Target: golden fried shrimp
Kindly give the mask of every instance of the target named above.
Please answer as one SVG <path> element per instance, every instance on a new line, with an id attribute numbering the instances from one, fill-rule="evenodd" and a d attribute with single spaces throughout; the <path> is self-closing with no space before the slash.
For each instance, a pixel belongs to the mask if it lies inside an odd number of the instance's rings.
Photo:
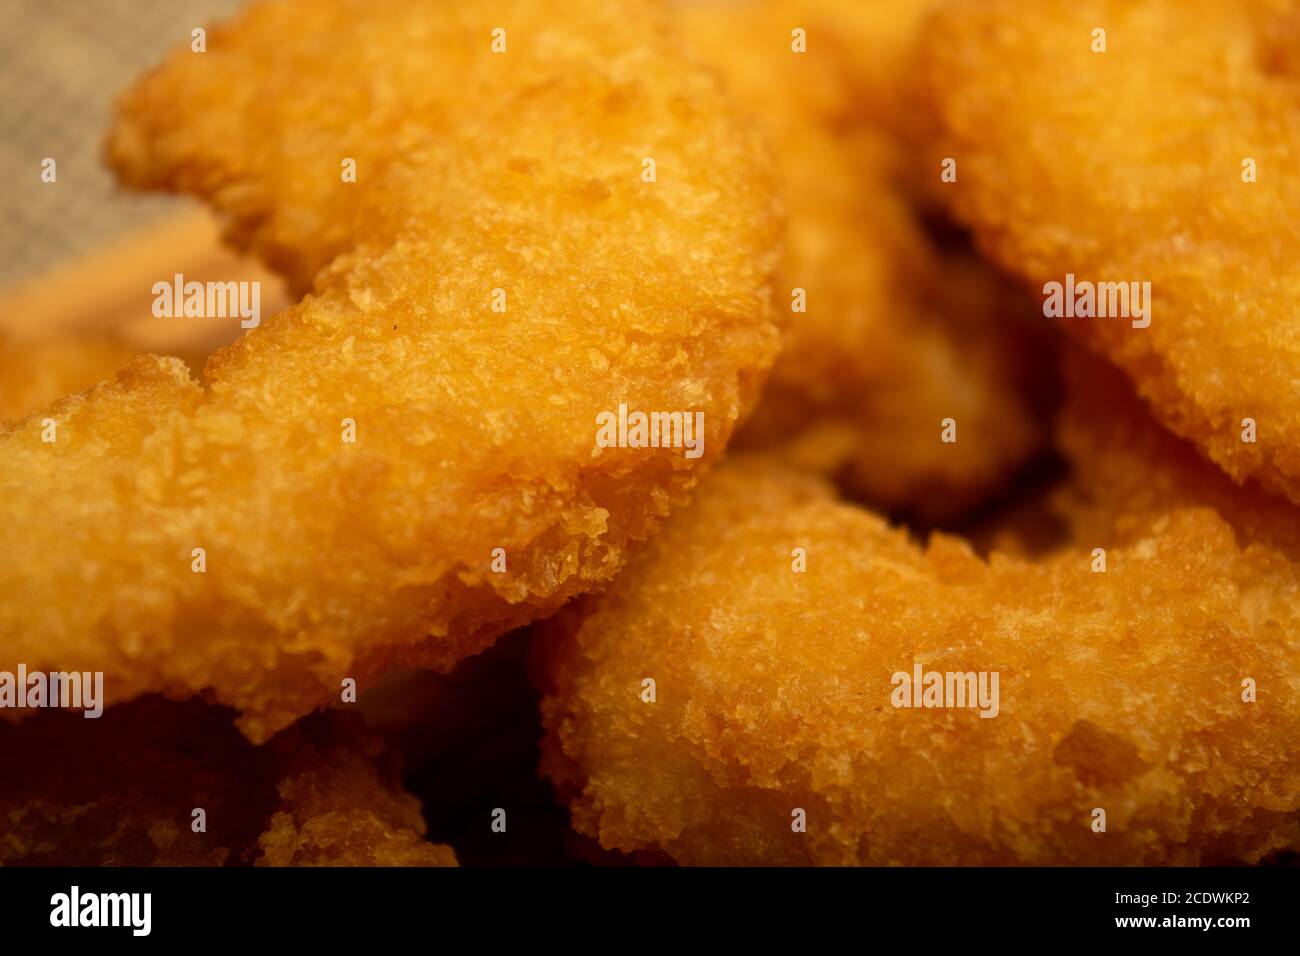
<path id="1" fill-rule="evenodd" d="M 698 6 L 682 10 L 689 39 L 769 127 L 785 187 L 790 224 L 775 291 L 781 307 L 791 311 L 785 345 L 757 409 L 736 440 L 744 447 L 774 449 L 787 462 L 836 477 L 846 491 L 875 504 L 926 522 L 950 520 L 988 496 L 1046 443 L 1046 422 L 1037 410 L 1035 338 L 1024 330 L 1026 303 L 970 259 L 940 254 L 889 181 L 898 143 L 868 115 L 848 113 L 854 91 L 867 87 L 846 47 L 866 42 L 854 32 L 838 26 L 833 9 L 813 13 L 781 0 L 742 8 Z M 793 53 L 790 33 L 799 28 L 808 30 L 808 52 Z M 954 421 L 956 442 L 944 442 L 944 420 Z M 890 34 L 889 17 L 880 30 Z"/>
<path id="2" fill-rule="evenodd" d="M 1293 0 L 1094 0 L 1065 4 L 1044 0 L 963 0 L 949 5 L 927 26 L 918 70 L 939 131 L 933 168 L 938 175 L 940 155 L 957 160 L 957 180 L 941 187 L 957 217 L 972 227 L 980 245 L 997 263 L 1043 289 L 1044 310 L 1126 370 L 1166 427 L 1191 440 L 1238 483 L 1252 478 L 1300 502 L 1300 412 L 1294 402 L 1300 347 L 1289 333 L 1300 290 L 1294 262 L 1300 249 L 1300 232 L 1291 213 L 1299 196 L 1292 171 L 1300 160 L 1300 76 L 1293 52 L 1300 39 L 1300 9 Z"/>
<path id="3" fill-rule="evenodd" d="M 129 348 L 109 338 L 93 336 L 57 338 L 30 342 L 12 340 L 0 334 L 0 421 L 22 417 L 40 410 L 61 397 L 85 390 L 109 378 L 134 355 Z"/>
<path id="4" fill-rule="evenodd" d="M 986 564 L 959 539 L 935 534 L 925 550 L 866 511 L 839 504 L 821 482 L 742 456 L 722 466 L 605 593 L 582 599 L 542 626 L 537 653 L 547 681 L 543 769 L 570 802 L 574 827 L 610 848 L 693 864 L 1172 864 L 1257 861 L 1274 851 L 1300 846 L 1300 686 L 1296 564 L 1266 544 L 1239 545 L 1230 525 L 1208 508 L 1175 509 L 1144 537 L 1110 551 L 1106 573 L 1094 573 L 1089 551 L 1074 548 L 1037 563 L 995 554 Z"/>
<path id="5" fill-rule="evenodd" d="M 0 590 L 24 597 L 0 605 L 0 664 L 104 671 L 110 702 L 149 692 L 210 694 L 241 712 L 240 728 L 256 742 L 336 696 L 345 677 L 365 687 L 382 672 L 409 664 L 445 670 L 495 637 L 610 579 L 726 444 L 735 421 L 750 407 L 779 343 L 767 288 L 783 225 L 762 134 L 736 114 L 711 75 L 690 63 L 659 7 L 634 0 L 408 3 L 397 0 L 286 0 L 262 4 L 209 35 L 206 54 L 178 53 L 125 97 L 108 153 L 130 184 L 195 191 L 227 218 L 229 231 L 314 293 L 211 357 L 199 382 L 177 360 L 139 357 L 111 382 L 0 430 Z M 625 406 L 628 416 L 679 413 L 658 438 L 607 427 Z M 44 417 L 57 420 L 57 441 L 43 441 Z"/>
<path id="6" fill-rule="evenodd" d="M 19 727 L 0 723 L 0 748 L 17 771 L 0 777 L 0 817 L 7 822 L 0 844 L 0 865 L 34 866 L 203 865 L 456 865 L 452 848 L 426 842 L 418 800 L 400 790 L 396 768 L 380 742 L 341 713 L 312 717 L 259 748 L 248 743 L 233 726 L 230 712 L 195 700 L 178 703 L 147 697 L 111 709 L 94 721 L 67 712 L 44 712 Z"/>

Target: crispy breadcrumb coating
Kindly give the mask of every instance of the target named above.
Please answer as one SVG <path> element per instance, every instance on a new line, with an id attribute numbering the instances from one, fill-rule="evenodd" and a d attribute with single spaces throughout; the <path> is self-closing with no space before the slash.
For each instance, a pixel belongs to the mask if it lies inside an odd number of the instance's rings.
<path id="1" fill-rule="evenodd" d="M 417 799 L 404 793 L 378 739 L 361 730 L 359 723 L 337 713 L 310 718 L 260 748 L 252 746 L 232 727 L 231 712 L 195 701 L 173 702 L 147 697 L 111 709 L 93 721 L 68 712 L 44 712 L 19 727 L 0 723 L 0 748 L 11 771 L 0 777 L 0 865 L 34 866 L 203 865 L 456 865 L 452 849 L 422 840 L 424 826 Z M 203 810 L 204 831 L 195 833 L 195 809 Z"/>
<path id="2" fill-rule="evenodd" d="M 1061 375 L 1064 400 L 1054 427 L 1054 443 L 1066 466 L 1064 480 L 1042 492 L 1021 496 L 1007 514 L 994 515 L 981 535 L 988 550 L 1013 551 L 1021 555 L 1041 554 L 1053 547 L 1103 548 L 1134 543 L 1175 512 L 1191 508 L 1210 508 L 1231 526 L 1240 547 L 1260 543 L 1300 562 L 1300 514 L 1291 502 L 1251 481 L 1240 487 L 1189 442 L 1163 429 L 1122 370 L 1078 347 L 1063 350 Z"/>
<path id="3" fill-rule="evenodd" d="M 1252 480 L 1240 487 L 1200 454 L 1193 444 L 1161 428 L 1124 374 L 1104 361 L 1078 350 L 1068 351 L 1063 370 L 1065 401 L 1055 427 L 1055 441 L 1072 468 L 1068 481 L 1052 495 L 1051 508 L 1068 526 L 1073 543 L 1091 548 L 1133 543 L 1175 512 L 1189 508 L 1211 508 L 1232 527 L 1240 548 L 1256 544 L 1277 550 L 1300 563 L 1300 514 L 1287 499 L 1269 493 Z"/>
<path id="4" fill-rule="evenodd" d="M 24 599 L 0 604 L 0 664 L 104 670 L 110 703 L 148 692 L 209 694 L 241 711 L 240 728 L 256 742 L 336 696 L 348 676 L 365 688 L 382 672 L 411 663 L 445 670 L 507 631 L 610 579 L 725 445 L 735 422 L 752 403 L 779 343 L 767 289 L 782 226 L 767 148 L 706 71 L 691 65 L 659 7 L 634 0 L 407 3 L 396 0 L 292 0 L 255 5 L 228 27 L 211 30 L 206 53 L 179 52 L 126 96 L 108 153 L 130 184 L 188 190 L 208 199 L 228 221 L 230 233 L 315 292 L 210 359 L 199 382 L 176 360 L 140 357 L 112 382 L 0 430 L 0 590 Z M 598 416 L 626 404 L 634 411 L 703 413 L 703 458 L 682 447 L 598 447 Z M 42 417 L 58 420 L 57 443 L 42 441 Z M 506 29 L 506 53 L 491 52 L 495 27 Z M 356 159 L 356 182 L 343 181 L 345 159 Z"/>
<path id="5" fill-rule="evenodd" d="M 1046 442 L 1046 415 L 1037 408 L 1041 342 L 1024 329 L 1028 303 L 972 259 L 940 253 L 889 181 L 900 146 L 867 102 L 854 103 L 855 94 L 873 88 L 880 99 L 898 78 L 876 75 L 901 56 L 902 13 L 867 22 L 848 10 L 776 1 L 736 7 L 692 5 L 682 11 L 690 41 L 769 127 L 785 189 L 790 220 L 783 262 L 775 286 L 778 307 L 792 312 L 792 290 L 804 290 L 807 310 L 789 315 L 785 346 L 757 409 L 736 440 L 744 447 L 777 449 L 784 461 L 834 476 L 851 495 L 926 523 L 953 519 L 994 492 Z M 862 58 L 854 54 L 878 21 L 882 50 L 894 50 L 864 78 Z M 807 30 L 807 53 L 792 52 L 791 30 Z M 942 442 L 943 421 L 955 421 L 957 442 Z"/>
<path id="6" fill-rule="evenodd" d="M 1165 426 L 1190 440 L 1239 483 L 1250 477 L 1300 502 L 1300 412 L 1294 400 L 1300 348 L 1290 330 L 1300 291 L 1295 264 L 1300 238 L 1292 211 L 1299 197 L 1293 172 L 1300 162 L 1300 72 L 1294 68 L 1300 24 L 1295 0 L 1082 0 L 958 0 L 927 25 L 919 71 L 940 132 L 933 153 L 958 160 L 957 180 L 941 190 L 991 258 L 1039 288 L 1049 281 L 1151 283 L 1150 326 L 1136 329 L 1128 318 L 1062 318 L 1063 326 L 1098 348 L 1128 372 Z M 1242 441 L 1245 418 L 1257 423 L 1258 441 Z"/>
<path id="7" fill-rule="evenodd" d="M 1106 573 L 1093 573 L 1088 550 L 1070 550 L 1038 563 L 997 555 L 986 564 L 959 539 L 936 534 L 925 549 L 865 511 L 837 503 L 825 485 L 743 456 L 720 467 L 608 591 L 583 599 L 543 626 L 538 652 L 549 683 L 543 768 L 570 801 L 574 827 L 608 847 L 695 864 L 1182 864 L 1259 860 L 1272 851 L 1300 846 L 1300 686 L 1296 564 L 1266 544 L 1239 545 L 1229 524 L 1208 508 L 1175 509 L 1141 538 L 1111 551 Z M 917 662 L 928 671 L 999 673 L 999 708 L 990 720 L 971 708 L 895 708 L 895 672 L 912 673 Z M 806 572 L 792 571 L 794 548 L 806 550 Z M 1247 677 L 1259 688 L 1256 703 L 1242 699 Z M 655 680 L 655 702 L 644 703 L 646 677 Z M 1105 832 L 1095 832 L 1096 809 L 1105 810 Z M 806 832 L 796 832 L 797 810 L 806 814 Z"/>
<path id="8" fill-rule="evenodd" d="M 0 421 L 22 417 L 40 410 L 61 397 L 85 390 L 112 377 L 117 370 L 131 359 L 134 353 L 127 347 L 107 337 L 71 336 L 34 341 L 15 341 L 0 334 Z"/>

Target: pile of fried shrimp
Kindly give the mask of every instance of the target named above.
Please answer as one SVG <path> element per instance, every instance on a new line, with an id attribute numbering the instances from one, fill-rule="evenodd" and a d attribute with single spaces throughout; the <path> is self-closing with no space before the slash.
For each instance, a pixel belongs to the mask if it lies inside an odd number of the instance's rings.
<path id="1" fill-rule="evenodd" d="M 123 187 L 191 194 L 215 213 L 225 242 L 278 274 L 293 304 L 209 355 L 141 355 L 111 329 L 0 340 L 0 748 L 27 771 L 0 780 L 0 865 L 431 865 L 549 862 L 706 865 L 1209 865 L 1287 862 L 1300 845 L 1300 349 L 1289 329 L 1299 304 L 1300 0 L 752 0 L 740 3 L 627 0 L 256 0 L 123 90 L 103 151 Z M 68 674 L 102 678 L 101 714 L 77 707 Z"/>

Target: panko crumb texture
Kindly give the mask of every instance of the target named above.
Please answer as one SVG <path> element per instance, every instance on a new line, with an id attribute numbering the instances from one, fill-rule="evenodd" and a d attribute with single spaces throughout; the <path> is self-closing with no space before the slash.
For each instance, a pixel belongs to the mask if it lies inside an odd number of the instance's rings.
<path id="1" fill-rule="evenodd" d="M 739 99 L 763 121 L 772 140 L 789 214 L 784 256 L 775 283 L 775 300 L 788 315 L 784 346 L 754 414 L 737 437 L 737 447 L 769 450 L 791 464 L 826 476 L 867 504 L 928 523 L 953 521 L 1005 489 L 1021 467 L 1046 446 L 1044 337 L 1031 325 L 1030 300 L 968 254 L 940 251 L 897 188 L 898 167 L 907 164 L 906 144 L 889 109 L 903 81 L 902 57 L 914 38 L 923 3 L 814 4 L 764 0 L 739 6 L 691 4 L 681 10 L 688 37 L 703 58 L 721 73 Z M 950 444 L 936 439 L 946 418 L 958 423 L 960 439 Z M 808 50 L 798 56 L 789 49 L 793 28 L 805 29 Z"/>
<path id="2" fill-rule="evenodd" d="M 1109 550 L 1107 573 L 1094 573 L 1090 550 L 1070 548 L 1038 562 L 997 554 L 985 562 L 960 539 L 936 534 L 924 548 L 867 512 L 837 502 L 827 486 L 758 458 L 740 457 L 721 467 L 608 591 L 575 603 L 546 625 L 538 654 L 546 685 L 543 769 L 571 805 L 573 826 L 608 848 L 690 864 L 1204 864 L 1259 861 L 1275 851 L 1300 847 L 1300 687 L 1296 565 L 1283 552 L 1260 542 L 1238 543 L 1231 525 L 1206 506 L 1170 510 L 1135 540 Z M 895 708 L 892 674 L 925 670 L 1000 674 L 1000 705 L 993 720 L 970 708 Z M 806 554 L 806 572 L 792 570 L 796 547 Z M 806 813 L 806 833 L 791 827 L 796 809 Z M 1097 808 L 1106 812 L 1106 832 L 1092 829 Z M 643 701 L 646 678 L 655 681 L 655 703 Z M 1259 689 L 1256 702 L 1244 699 L 1247 678 Z"/>
<path id="3" fill-rule="evenodd" d="M 1293 0 L 1087 0 L 1062 4 L 1051 0 L 959 0 L 945 5 L 926 26 L 916 75 L 935 127 L 925 162 L 955 157 L 958 177 L 939 191 L 992 260 L 1039 290 L 1050 281 L 1150 283 L 1148 316 L 1061 318 L 1061 324 L 1126 370 L 1166 427 L 1191 441 L 1238 483 L 1251 479 L 1300 503 L 1300 409 L 1295 400 L 1300 349 L 1293 332 L 1300 277 L 1294 266 L 1300 246 L 1294 211 L 1300 194 L 1294 172 L 1300 160 L 1300 10 Z M 1257 441 L 1242 441 L 1246 418 L 1256 423 Z"/>
<path id="4" fill-rule="evenodd" d="M 366 687 L 383 672 L 409 663 L 445 670 L 506 632 L 611 579 L 726 445 L 735 423 L 752 404 L 779 345 L 768 289 L 782 225 L 769 156 L 757 129 L 733 109 L 712 74 L 690 62 L 659 5 L 625 0 L 411 3 L 394 0 L 282 0 L 254 5 L 228 25 L 211 29 L 203 57 L 181 50 L 124 96 L 107 155 L 121 178 L 133 186 L 188 191 L 208 201 L 225 220 L 229 237 L 279 268 L 306 299 L 213 356 L 199 381 L 178 360 L 141 356 L 109 382 L 0 429 L 0 590 L 25 596 L 0 607 L 0 665 L 104 670 L 111 700 L 205 692 L 240 711 L 240 728 L 258 742 L 337 695 L 344 676 Z M 598 447 L 597 416 L 624 404 L 638 410 L 704 413 L 703 457 L 687 458 L 682 447 Z M 509 56 L 491 53 L 491 30 L 508 22 Z M 44 418 L 57 420 L 57 443 L 42 441 Z M 657 179 L 645 182 L 643 159 L 657 161 Z M 343 180 L 344 159 L 355 160 L 356 182 Z M 497 548 L 506 555 L 506 572 L 490 569 Z"/>
<path id="5" fill-rule="evenodd" d="M 267 262 L 298 303 L 207 359 L 139 355 L 107 336 L 0 342 L 0 671 L 103 671 L 105 713 L 0 712 L 0 866 L 454 866 L 488 856 L 457 820 L 489 790 L 510 808 L 513 858 L 540 848 L 570 862 L 705 865 L 1229 865 L 1267 863 L 1300 850 L 1300 420 L 1295 404 L 1296 168 L 1300 150 L 1300 0 L 762 0 L 742 5 L 620 0 L 260 0 L 209 32 L 202 56 L 182 47 L 120 97 L 104 157 L 126 187 L 190 194 L 214 210 L 228 243 Z M 1061 318 L 1074 343 L 1052 336 L 1037 290 L 1071 273 L 1080 280 L 1151 283 L 1149 328 L 1119 318 Z M 700 459 L 677 447 L 601 447 L 597 417 L 620 409 L 704 414 Z M 921 672 L 996 677 L 992 699 L 899 707 L 897 677 Z M 512 629 L 533 626 L 449 678 L 407 668 L 449 671 Z M 540 782 L 526 657 L 542 699 Z M 327 708 L 354 680 L 364 696 L 352 714 Z M 1050 486 L 1030 487 L 1029 463 L 1060 469 Z M 966 526 L 970 539 L 917 530 Z"/>

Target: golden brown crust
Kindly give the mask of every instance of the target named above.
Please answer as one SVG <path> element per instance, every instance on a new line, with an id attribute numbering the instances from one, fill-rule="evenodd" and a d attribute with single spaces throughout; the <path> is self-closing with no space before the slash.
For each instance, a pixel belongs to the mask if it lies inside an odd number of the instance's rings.
<path id="1" fill-rule="evenodd" d="M 415 4 L 391 0 L 281 0 L 257 5 L 209 36 L 207 53 L 179 52 L 126 96 L 108 154 L 130 184 L 195 191 L 227 217 L 230 233 L 315 293 L 211 358 L 200 383 L 166 360 L 139 359 L 113 382 L 47 412 L 60 422 L 58 444 L 43 443 L 34 418 L 0 429 L 0 587 L 25 599 L 0 608 L 0 640 L 9 663 L 105 669 L 112 702 L 150 691 L 210 694 L 241 711 L 241 729 L 258 741 L 335 696 L 345 676 L 365 686 L 383 671 L 408 663 L 446 669 L 507 631 L 608 580 L 718 454 L 755 395 L 778 346 L 766 288 L 782 224 L 765 147 L 705 72 L 688 63 L 658 6 L 633 0 L 474 2 Z M 677 448 L 597 448 L 597 415 L 626 403 L 633 410 L 704 413 L 703 458 Z M 493 27 L 507 28 L 507 53 L 491 52 Z M 341 181 L 343 159 L 357 159 L 357 182 Z M 642 181 L 644 157 L 658 161 L 655 182 Z M 505 549 L 507 571 L 491 571 L 495 548 Z M 492 312 L 494 289 L 505 290 L 506 312 Z"/>
<path id="2" fill-rule="evenodd" d="M 1300 357 L 1288 331 L 1300 292 L 1294 264 L 1300 240 L 1290 213 L 1298 200 L 1292 170 L 1300 160 L 1300 79 L 1283 50 L 1295 49 L 1300 21 L 1294 0 L 1223 3 L 1212 0 L 1100 0 L 1063 4 L 1048 0 L 960 0 L 945 7 L 925 28 L 920 74 L 940 133 L 932 154 L 957 159 L 957 180 L 940 188 L 958 217 L 973 228 L 981 247 L 993 260 L 1038 287 L 1048 282 L 1150 282 L 1150 327 L 1133 328 L 1132 318 L 1063 318 L 1061 324 L 1123 366 L 1166 427 L 1189 439 L 1238 483 L 1251 478 L 1300 502 L 1300 413 L 1293 398 Z M 1258 442 L 1241 440 L 1246 417 L 1257 422 Z M 1094 52 L 1096 30 L 1105 30 L 1106 52 Z M 1254 163 L 1255 181 L 1246 182 L 1246 162 Z"/>
<path id="3" fill-rule="evenodd" d="M 1081 349 L 1067 351 L 1063 372 L 1065 401 L 1056 425 L 1056 442 L 1070 466 L 1070 477 L 1051 495 L 1050 510 L 1066 524 L 1071 540 L 1079 547 L 1106 547 L 1134 542 L 1174 511 L 1191 508 L 1210 508 L 1232 527 L 1239 546 L 1262 545 L 1285 554 L 1291 560 L 1300 561 L 1300 515 L 1293 504 L 1250 481 L 1242 488 L 1199 453 L 1194 444 L 1163 429 L 1122 372 Z"/>
<path id="4" fill-rule="evenodd" d="M 928 523 L 953 520 L 998 491 L 1046 442 L 1046 416 L 1038 404 L 1036 372 L 1044 367 L 1043 341 L 1026 325 L 1028 301 L 972 257 L 940 252 L 892 184 L 904 150 L 887 105 L 904 77 L 901 59 L 924 3 L 814 5 L 770 0 L 740 7 L 692 5 L 682 11 L 689 39 L 771 131 L 790 217 L 784 258 L 774 287 L 777 306 L 789 314 L 784 345 L 758 407 L 737 438 L 740 447 L 769 449 L 791 464 L 833 477 L 848 492 L 876 506 Z M 806 52 L 792 52 L 792 31 L 806 31 Z M 945 418 L 956 423 L 957 442 L 942 441 Z M 804 311 L 791 311 L 795 289 L 802 290 Z"/>
<path id="5" fill-rule="evenodd" d="M 1037 563 L 996 554 L 987 564 L 958 539 L 939 535 L 924 550 L 869 513 L 835 502 L 828 488 L 762 461 L 740 458 L 721 467 L 607 592 L 582 601 L 545 626 L 541 654 L 548 682 L 543 768 L 571 803 L 574 828 L 622 851 L 656 850 L 686 864 L 1183 864 L 1258 860 L 1275 850 L 1300 846 L 1300 765 L 1292 744 L 1300 730 L 1295 563 L 1271 546 L 1236 542 L 1232 527 L 1208 508 L 1174 509 L 1132 542 L 1109 550 L 1107 572 L 1094 574 L 1089 550 L 1072 548 Z M 927 671 L 999 673 L 999 709 L 987 720 L 975 709 L 894 708 L 894 673 L 911 673 L 919 661 Z M 795 547 L 806 551 L 806 572 L 791 570 Z M 1247 677 L 1259 688 L 1256 703 L 1242 699 Z M 655 680 L 655 703 L 643 702 L 645 678 Z M 806 812 L 807 832 L 791 829 L 798 809 Z M 1093 831 L 1097 808 L 1106 811 L 1106 832 Z"/>

